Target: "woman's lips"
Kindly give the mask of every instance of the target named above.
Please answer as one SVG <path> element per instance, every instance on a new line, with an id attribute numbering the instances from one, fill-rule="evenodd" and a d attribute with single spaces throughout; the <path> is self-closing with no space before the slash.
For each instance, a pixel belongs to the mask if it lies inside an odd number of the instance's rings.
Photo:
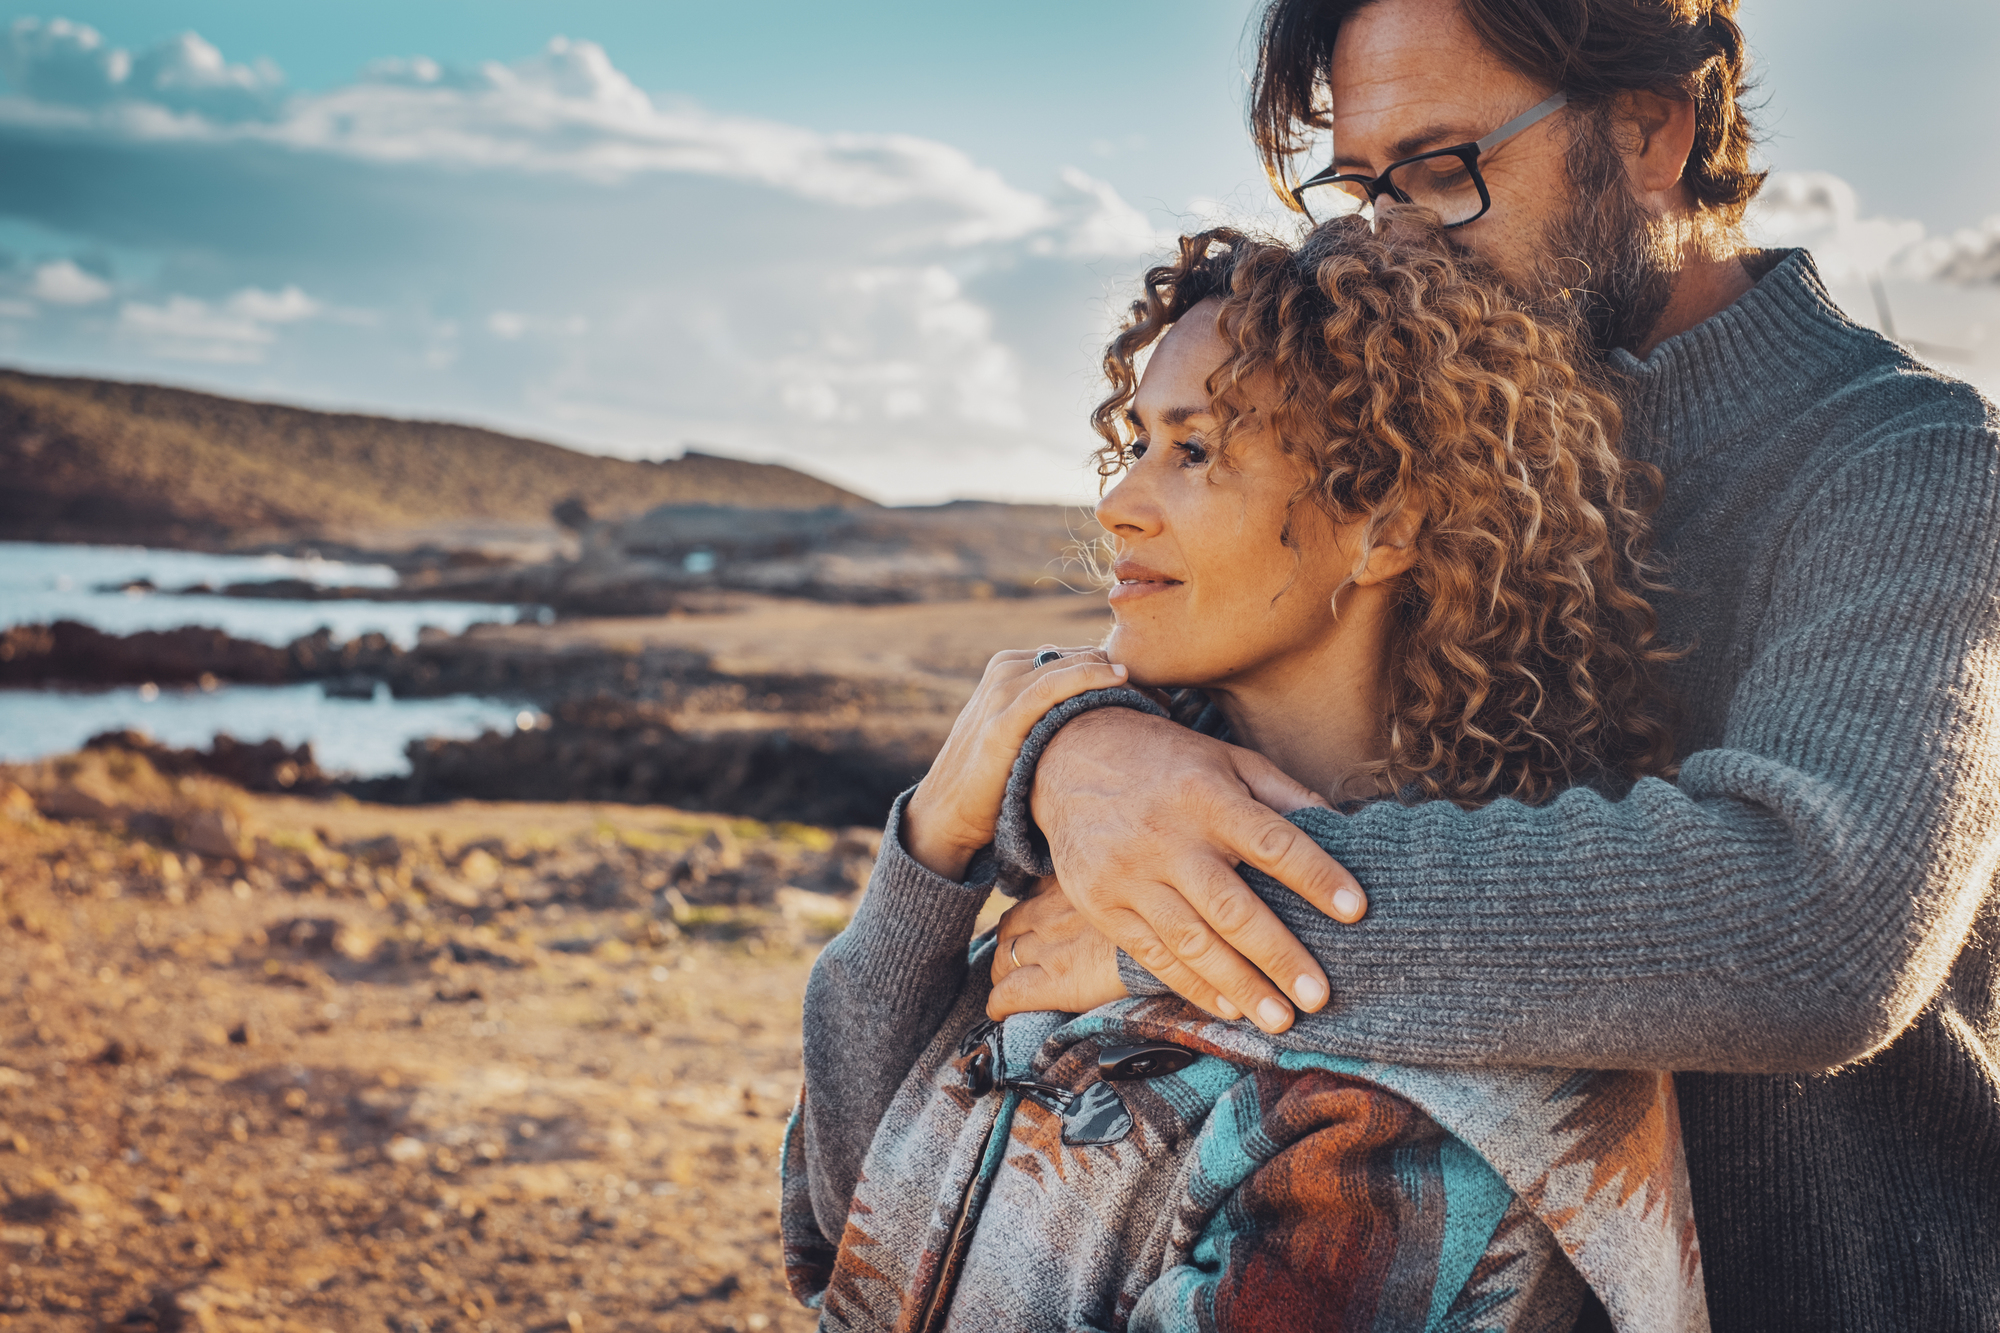
<path id="1" fill-rule="evenodd" d="M 1117 582 L 1110 591 L 1108 599 L 1112 602 L 1123 602 L 1183 587 L 1182 582 L 1157 571 L 1129 562 L 1120 562 L 1112 569 Z"/>

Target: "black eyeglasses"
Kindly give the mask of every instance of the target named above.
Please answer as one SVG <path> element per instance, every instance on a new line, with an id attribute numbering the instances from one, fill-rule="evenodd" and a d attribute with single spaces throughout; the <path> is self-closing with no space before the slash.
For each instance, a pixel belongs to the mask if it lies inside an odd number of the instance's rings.
<path id="1" fill-rule="evenodd" d="M 1445 228 L 1465 225 L 1484 215 L 1491 208 L 1491 198 L 1478 166 L 1478 158 L 1567 105 L 1567 95 L 1560 91 L 1476 141 L 1433 150 L 1393 163 L 1377 176 L 1340 173 L 1332 166 L 1303 182 L 1293 193 L 1309 216 L 1321 221 L 1306 201 L 1308 191 L 1330 217 L 1349 215 L 1370 207 L 1385 193 L 1398 203 L 1419 205 L 1435 210 Z"/>

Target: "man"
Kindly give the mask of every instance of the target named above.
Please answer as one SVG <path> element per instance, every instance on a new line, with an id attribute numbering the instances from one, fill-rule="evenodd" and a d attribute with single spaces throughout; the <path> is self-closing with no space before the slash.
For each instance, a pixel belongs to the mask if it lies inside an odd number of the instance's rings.
<path id="1" fill-rule="evenodd" d="M 1003 925 L 993 1012 L 1084 1008 L 1122 992 L 1175 990 L 1225 1016 L 1245 1015 L 1303 1048 L 1419 1063 L 1482 1062 L 1675 1069 L 1712 1315 L 1717 1329 L 2000 1329 L 2000 739 L 2000 434 L 1991 405 L 1840 315 L 1803 254 L 1750 251 L 1738 225 L 1760 178 L 1748 170 L 1744 40 L 1728 0 L 1278 0 L 1266 13 L 1252 122 L 1275 181 L 1289 191 L 1300 151 L 1330 129 L 1335 180 L 1303 193 L 1309 209 L 1331 189 L 1387 212 L 1479 186 L 1454 237 L 1520 286 L 1582 310 L 1627 392 L 1627 449 L 1666 475 L 1656 526 L 1674 592 L 1659 599 L 1665 638 L 1688 651 L 1668 675 L 1683 704 L 1678 783 L 1644 780 L 1619 800 L 1580 787 L 1541 807 L 1376 804 L 1346 818 L 1254 756 L 1135 711 L 1104 707 L 1066 722 L 1038 758 L 1031 808 L 1063 890 L 1019 906 Z"/>

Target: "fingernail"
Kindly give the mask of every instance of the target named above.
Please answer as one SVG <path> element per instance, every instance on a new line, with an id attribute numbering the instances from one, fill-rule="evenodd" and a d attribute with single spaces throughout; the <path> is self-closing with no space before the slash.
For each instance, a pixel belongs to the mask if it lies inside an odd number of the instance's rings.
<path id="1" fill-rule="evenodd" d="M 1214 1007 L 1218 1015 L 1227 1020 L 1235 1020 L 1242 1017 L 1241 1011 L 1225 996 L 1218 995 Z"/>
<path id="2" fill-rule="evenodd" d="M 1333 896 L 1335 915 L 1346 921 L 1356 921 L 1365 910 L 1366 900 L 1358 890 L 1344 887 L 1337 890 Z"/>
<path id="3" fill-rule="evenodd" d="M 1128 668 L 1123 664 L 1112 664 L 1112 670 L 1114 675 L 1120 678 L 1126 677 L 1128 673 Z"/>
<path id="4" fill-rule="evenodd" d="M 1266 998 L 1258 1005 L 1259 1024 L 1269 1030 L 1275 1031 L 1286 1025 L 1292 1016 L 1289 1007 L 1274 999 Z"/>
<path id="5" fill-rule="evenodd" d="M 1294 987 L 1294 996 L 1300 1007 L 1309 1010 L 1316 1009 L 1327 998 L 1327 987 L 1318 978 L 1302 974 L 1296 979 Z"/>

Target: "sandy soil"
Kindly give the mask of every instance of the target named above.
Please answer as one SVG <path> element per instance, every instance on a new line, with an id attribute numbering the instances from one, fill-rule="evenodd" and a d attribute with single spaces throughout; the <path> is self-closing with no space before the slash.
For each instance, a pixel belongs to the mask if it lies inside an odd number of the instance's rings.
<path id="1" fill-rule="evenodd" d="M 785 1294 L 774 1227 L 780 1134 L 797 1086 L 799 1002 L 810 958 L 848 910 L 873 849 L 870 836 L 622 806 L 463 805 L 425 810 L 243 796 L 197 780 L 61 768 L 0 771 L 0 1329 L 48 1330 L 472 1330 L 809 1329 L 814 1321 Z M 97 817 L 49 820 L 36 812 L 85 798 Z"/>
<path id="2" fill-rule="evenodd" d="M 1098 642 L 1110 627 L 1108 608 L 1101 593 L 862 607 L 731 594 L 732 611 L 716 614 L 565 620 L 551 627 L 490 625 L 475 628 L 468 638 L 500 645 L 517 643 L 549 652 L 570 644 L 587 643 L 635 653 L 656 646 L 688 647 L 711 653 L 717 670 L 738 674 L 777 672 L 869 677 L 906 676 L 976 679 L 995 651 L 1044 645 L 1079 646 Z"/>

